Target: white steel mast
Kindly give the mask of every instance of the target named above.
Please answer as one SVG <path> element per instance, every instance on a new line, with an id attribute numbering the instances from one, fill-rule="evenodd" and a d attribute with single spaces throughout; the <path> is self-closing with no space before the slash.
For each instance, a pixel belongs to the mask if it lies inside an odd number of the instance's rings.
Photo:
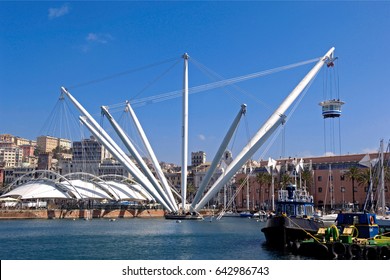
<path id="1" fill-rule="evenodd" d="M 217 167 L 221 159 L 223 154 L 226 150 L 227 146 L 231 139 L 238 125 L 241 118 L 246 112 L 246 104 L 242 104 L 240 110 L 236 116 L 226 135 L 221 144 L 210 166 L 210 167 L 202 181 L 198 189 L 194 199 L 191 205 L 191 209 L 194 209 L 195 206 L 199 201 L 205 189 L 209 183 L 213 174 Z M 223 199 L 226 199 L 225 195 Z"/>
<path id="2" fill-rule="evenodd" d="M 176 205 L 170 201 L 167 194 L 164 191 L 157 181 L 148 167 L 143 160 L 141 156 L 123 130 L 115 120 L 108 110 L 106 106 L 101 106 L 102 112 L 107 118 L 121 140 L 131 154 L 139 165 L 142 170 L 144 174 L 149 180 L 157 191 L 168 205 L 173 209 L 175 209 Z"/>
<path id="3" fill-rule="evenodd" d="M 185 208 L 186 204 L 187 178 L 187 172 L 188 150 L 188 61 L 189 57 L 187 53 L 183 54 L 184 62 L 184 66 L 183 89 L 183 108 L 182 131 L 182 152 L 181 183 L 181 187 L 182 209 L 183 213 L 187 212 Z"/>
<path id="4" fill-rule="evenodd" d="M 299 96 L 306 87 L 328 60 L 333 56 L 334 48 L 331 48 L 310 71 L 281 104 L 268 119 L 249 142 L 240 153 L 227 168 L 224 176 L 219 178 L 195 207 L 195 211 L 198 211 L 208 203 L 219 191 L 235 174 L 244 164 L 264 143 L 272 134 L 280 124 L 284 122 L 286 116 L 284 114 L 286 111 Z"/>
<path id="5" fill-rule="evenodd" d="M 132 176 L 136 178 L 141 185 L 160 203 L 168 210 L 172 212 L 172 208 L 168 206 L 165 202 L 157 192 L 153 186 L 142 173 L 115 142 L 107 133 L 78 101 L 63 87 L 61 87 L 62 92 L 67 96 L 80 112 L 84 117 L 80 119 L 87 127 L 91 132 L 110 152 L 114 157 L 123 164 L 125 168 L 129 171 Z"/>
<path id="6" fill-rule="evenodd" d="M 174 199 L 172 191 L 166 178 L 162 170 L 157 158 L 143 129 L 135 113 L 130 104 L 127 100 L 126 104 L 126 108 L 128 111 L 136 127 L 141 138 L 150 158 L 155 169 L 155 171 L 170 201 L 173 205 L 174 206 L 174 210 L 177 211 L 178 209 L 175 199 Z"/>
<path id="7" fill-rule="evenodd" d="M 128 157 L 124 157 L 118 153 L 111 143 L 101 135 L 100 131 L 95 128 L 88 122 L 88 118 L 85 116 L 80 116 L 81 121 L 90 131 L 105 147 L 130 173 L 135 178 L 136 178 L 143 187 L 160 203 L 167 209 L 170 211 L 172 211 L 171 209 L 162 198 L 156 191 L 149 181 L 146 179 L 142 173 L 138 172 L 133 168 L 136 168 L 132 162 L 128 160 L 127 161 Z"/>

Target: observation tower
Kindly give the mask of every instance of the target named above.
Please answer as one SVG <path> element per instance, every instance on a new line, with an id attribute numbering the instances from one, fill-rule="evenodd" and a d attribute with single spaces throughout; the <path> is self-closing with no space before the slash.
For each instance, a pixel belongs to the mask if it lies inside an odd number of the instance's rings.
<path id="1" fill-rule="evenodd" d="M 340 122 L 342 111 L 342 107 L 346 102 L 341 101 L 339 95 L 339 81 L 338 72 L 335 66 L 335 61 L 338 57 L 332 57 L 327 63 L 327 68 L 324 73 L 323 92 L 323 101 L 318 104 L 322 107 L 322 114 L 324 121 L 324 136 L 325 154 L 333 155 L 337 154 L 336 151 L 336 147 L 338 146 L 341 155 L 341 127 Z M 335 139 L 338 135 L 338 144 L 337 146 Z"/>

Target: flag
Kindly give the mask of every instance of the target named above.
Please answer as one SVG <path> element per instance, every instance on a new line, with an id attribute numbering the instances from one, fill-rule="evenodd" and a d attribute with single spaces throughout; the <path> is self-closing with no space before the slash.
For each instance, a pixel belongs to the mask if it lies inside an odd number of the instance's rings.
<path id="1" fill-rule="evenodd" d="M 271 158 L 269 158 L 268 165 L 268 167 L 272 167 L 274 170 L 277 162 L 275 161 L 277 160 L 275 160 Z"/>
<path id="2" fill-rule="evenodd" d="M 371 166 L 371 160 L 369 155 L 367 153 L 359 162 L 359 164 L 364 166 L 369 167 Z"/>
<path id="3" fill-rule="evenodd" d="M 296 161 L 295 168 L 296 172 L 299 173 L 302 169 L 303 171 L 303 160 L 302 157 L 298 164 Z"/>

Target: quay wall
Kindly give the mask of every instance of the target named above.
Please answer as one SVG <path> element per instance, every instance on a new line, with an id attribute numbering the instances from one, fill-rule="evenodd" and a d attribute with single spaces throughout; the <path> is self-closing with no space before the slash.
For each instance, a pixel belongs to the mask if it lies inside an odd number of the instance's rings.
<path id="1" fill-rule="evenodd" d="M 85 209 L 81 210 L 77 209 L 73 210 L 56 209 L 52 210 L 46 209 L 32 210 L 0 210 L 0 220 L 9 219 L 80 219 L 103 218 L 113 219 L 122 218 L 145 218 L 164 217 L 164 211 L 160 209 L 115 209 L 111 210 L 99 209 Z"/>

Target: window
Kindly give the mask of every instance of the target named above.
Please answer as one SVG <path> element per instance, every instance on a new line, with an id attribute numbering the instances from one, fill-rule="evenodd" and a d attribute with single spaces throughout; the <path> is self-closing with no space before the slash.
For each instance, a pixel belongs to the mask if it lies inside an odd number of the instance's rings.
<path id="1" fill-rule="evenodd" d="M 294 207 L 295 209 L 294 205 L 286 205 L 286 214 L 289 216 L 295 215 L 294 210 L 295 210 Z"/>
<path id="2" fill-rule="evenodd" d="M 277 205 L 276 213 L 280 213 L 284 212 L 283 205 L 279 204 L 280 205 Z"/>
<path id="3" fill-rule="evenodd" d="M 344 181 L 345 180 L 345 176 L 343 175 L 341 175 L 340 178 L 341 181 Z"/>
<path id="4" fill-rule="evenodd" d="M 317 178 L 318 181 L 322 181 L 322 176 L 318 176 L 318 180 Z"/>
<path id="5" fill-rule="evenodd" d="M 305 206 L 306 210 L 306 215 L 308 216 L 312 216 L 314 214 L 314 210 L 312 206 L 308 205 Z"/>
<path id="6" fill-rule="evenodd" d="M 305 213 L 304 209 L 304 205 L 298 205 L 297 208 L 297 215 L 304 215 Z"/>
<path id="7" fill-rule="evenodd" d="M 322 187 L 319 187 L 318 190 L 319 193 L 322 193 Z"/>

